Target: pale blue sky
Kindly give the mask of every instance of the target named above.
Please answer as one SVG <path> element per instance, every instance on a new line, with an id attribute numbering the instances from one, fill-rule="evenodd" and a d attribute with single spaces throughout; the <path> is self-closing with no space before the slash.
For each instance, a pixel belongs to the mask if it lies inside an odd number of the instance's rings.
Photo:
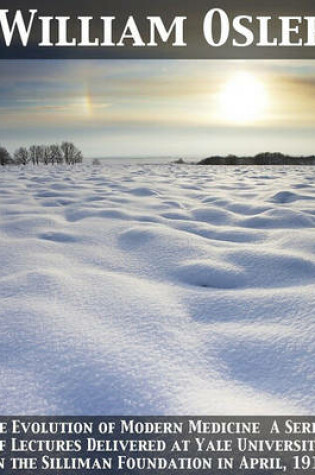
<path id="1" fill-rule="evenodd" d="M 18 146 L 24 144 L 58 142 L 67 139 L 75 141 L 87 156 L 173 156 L 196 157 L 226 153 L 251 154 L 263 151 L 278 151 L 296 154 L 315 154 L 314 128 L 315 124 L 315 62 L 309 61 L 134 61 L 130 60 L 104 61 L 48 61 L 0 61 L 0 142 L 12 152 Z M 245 86 L 240 88 L 239 84 L 245 77 Z"/>

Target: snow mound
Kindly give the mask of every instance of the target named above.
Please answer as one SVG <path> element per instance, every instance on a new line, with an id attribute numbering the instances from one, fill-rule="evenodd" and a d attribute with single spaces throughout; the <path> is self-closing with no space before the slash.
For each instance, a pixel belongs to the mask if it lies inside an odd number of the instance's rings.
<path id="1" fill-rule="evenodd" d="M 308 199 L 308 197 L 289 191 L 282 191 L 277 193 L 270 198 L 270 201 L 276 203 L 290 203 L 299 200 Z"/>
<path id="2" fill-rule="evenodd" d="M 200 261 L 194 261 L 184 265 L 179 265 L 176 273 L 179 279 L 191 285 L 209 288 L 216 288 L 231 289 L 243 286 L 245 283 L 245 279 L 241 269 L 227 265 L 223 265 L 220 261 L 218 262 L 204 260 Z"/>

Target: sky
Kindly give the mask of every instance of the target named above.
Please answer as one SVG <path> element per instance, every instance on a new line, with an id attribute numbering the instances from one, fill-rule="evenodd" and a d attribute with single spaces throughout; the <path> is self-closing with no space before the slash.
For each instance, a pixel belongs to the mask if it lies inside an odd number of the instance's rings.
<path id="1" fill-rule="evenodd" d="M 19 146 L 28 146 L 34 143 L 45 144 L 71 140 L 81 149 L 86 157 L 171 157 L 196 158 L 219 154 L 253 155 L 260 152 L 275 151 L 297 155 L 315 154 L 315 61 L 297 61 L 167 60 L 68 60 L 8 61 L 0 60 L 0 144 L 12 152 Z"/>

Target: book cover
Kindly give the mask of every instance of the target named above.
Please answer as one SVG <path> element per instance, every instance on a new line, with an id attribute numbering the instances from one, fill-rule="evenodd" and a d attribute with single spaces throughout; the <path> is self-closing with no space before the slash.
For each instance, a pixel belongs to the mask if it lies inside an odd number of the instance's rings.
<path id="1" fill-rule="evenodd" d="M 314 282 L 315 48 L 315 7 L 313 1 L 181 1 L 31 1 L 1 0 L 0 11 L 0 375 L 0 473 L 84 473 L 137 474 L 314 473 Z"/>

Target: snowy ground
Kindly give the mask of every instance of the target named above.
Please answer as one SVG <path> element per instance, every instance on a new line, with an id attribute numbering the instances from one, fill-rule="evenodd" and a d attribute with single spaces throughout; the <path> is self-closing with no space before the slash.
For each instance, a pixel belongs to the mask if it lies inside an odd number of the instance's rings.
<path id="1" fill-rule="evenodd" d="M 315 342 L 314 315 L 315 245 L 314 168 L 237 168 L 159 165 L 151 166 L 138 165 L 100 166 L 84 165 L 74 169 L 42 167 L 8 168 L 0 170 L 0 262 L 1 266 L 0 375 L 0 414 L 294 414 L 315 412 Z"/>

